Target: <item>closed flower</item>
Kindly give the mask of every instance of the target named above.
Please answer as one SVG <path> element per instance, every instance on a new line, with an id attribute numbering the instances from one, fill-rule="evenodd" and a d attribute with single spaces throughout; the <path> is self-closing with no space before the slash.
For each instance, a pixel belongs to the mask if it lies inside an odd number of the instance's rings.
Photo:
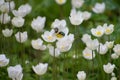
<path id="1" fill-rule="evenodd" d="M 86 47 L 83 51 L 82 53 L 84 58 L 89 60 L 93 60 L 91 59 L 95 58 L 95 52 Z"/>
<path id="2" fill-rule="evenodd" d="M 46 19 L 47 18 L 43 17 L 38 16 L 35 20 L 34 18 L 31 24 L 32 29 L 36 31 L 36 32 L 40 32 L 43 31 L 44 26 L 45 28 L 45 23 Z"/>
<path id="3" fill-rule="evenodd" d="M 87 34 L 85 34 L 83 35 L 81 40 L 85 43 L 89 42 L 91 39 L 91 35 Z"/>
<path id="4" fill-rule="evenodd" d="M 0 7 L 0 11 L 4 13 L 8 13 L 9 11 L 9 2 L 7 2 L 3 3 Z M 14 1 L 11 1 L 10 4 L 10 8 L 11 12 L 15 7 L 15 5 Z"/>
<path id="5" fill-rule="evenodd" d="M 108 74 L 112 73 L 115 67 L 115 65 L 110 63 L 109 63 L 105 65 L 103 65 L 103 67 L 104 71 Z"/>
<path id="6" fill-rule="evenodd" d="M 116 53 L 112 53 L 114 54 L 111 54 L 111 58 L 114 59 L 118 59 L 119 57 Z"/>
<path id="7" fill-rule="evenodd" d="M 47 46 L 49 50 L 49 54 L 54 57 L 57 57 L 61 54 L 59 49 L 54 47 L 55 46 L 53 46 L 49 44 L 48 46 Z"/>
<path id="8" fill-rule="evenodd" d="M 78 80 L 85 80 L 86 78 L 86 73 L 83 71 L 79 71 L 77 74 L 77 76 Z"/>
<path id="9" fill-rule="evenodd" d="M 18 9 L 19 10 L 14 10 L 11 12 L 15 15 L 13 16 L 20 17 L 24 17 L 31 12 L 32 7 L 28 4 L 23 4 L 25 5 L 21 5 Z"/>
<path id="10" fill-rule="evenodd" d="M 72 25 L 80 25 L 83 21 L 84 19 L 82 15 L 82 12 L 78 11 L 78 12 L 74 9 L 72 9 L 70 15 L 70 17 L 69 18 Z"/>
<path id="11" fill-rule="evenodd" d="M 86 41 L 86 45 L 89 49 L 93 50 L 96 50 L 97 49 L 99 45 L 99 41 L 96 39 L 92 40 L 91 40 L 87 42 Z"/>
<path id="12" fill-rule="evenodd" d="M 84 2 L 84 0 L 72 0 L 71 4 L 72 2 L 72 5 L 73 8 L 78 8 L 82 7 L 82 6 Z"/>
<path id="13" fill-rule="evenodd" d="M 2 35 L 3 33 L 4 37 L 10 37 L 12 35 L 13 31 L 12 29 L 5 28 L 7 29 L 3 30 L 2 31 Z"/>
<path id="14" fill-rule="evenodd" d="M 103 13 L 105 9 L 105 3 L 96 3 L 94 7 L 92 8 L 93 12 L 98 13 L 96 14 L 100 13 Z"/>
<path id="15" fill-rule="evenodd" d="M 39 63 L 38 65 L 34 66 L 32 66 L 33 71 L 38 75 L 40 76 L 41 75 L 45 74 L 47 70 L 48 64 L 47 63 L 43 64 L 44 63 Z"/>
<path id="16" fill-rule="evenodd" d="M 37 50 L 45 50 L 47 48 L 45 47 L 47 46 L 43 45 L 43 41 L 39 38 L 36 40 L 32 40 L 31 43 L 32 47 Z"/>
<path id="17" fill-rule="evenodd" d="M 8 74 L 10 79 L 11 78 L 13 80 L 22 80 L 23 76 L 22 69 L 21 65 L 17 65 L 15 66 L 11 66 L 7 68 Z"/>
<path id="18" fill-rule="evenodd" d="M 0 54 L 0 67 L 4 67 L 4 66 L 8 65 L 9 61 L 10 60 L 6 58 L 5 54 Z"/>
<path id="19" fill-rule="evenodd" d="M 10 17 L 6 12 L 5 14 L 1 14 L 0 17 L 0 22 L 3 24 L 8 24 L 6 23 L 10 22 Z M 4 20 L 3 18 L 4 15 Z"/>
<path id="20" fill-rule="evenodd" d="M 25 20 L 21 17 L 14 17 L 12 20 L 12 25 L 16 27 L 22 27 L 24 24 Z"/>
<path id="21" fill-rule="evenodd" d="M 17 32 L 15 35 L 16 40 L 21 43 L 24 43 L 28 38 L 27 32 L 26 31 L 24 32 Z"/>
<path id="22" fill-rule="evenodd" d="M 110 42 L 106 41 L 105 45 L 110 49 L 114 46 L 114 41 L 108 41 Z"/>
<path id="23" fill-rule="evenodd" d="M 97 48 L 97 52 L 102 55 L 106 54 L 108 50 L 108 47 L 104 44 L 100 43 L 99 47 L 100 46 L 101 47 Z M 99 50 L 99 48 L 100 48 L 100 49 Z"/>
<path id="24" fill-rule="evenodd" d="M 113 49 L 114 52 L 119 56 L 120 56 L 120 44 L 116 44 Z"/>

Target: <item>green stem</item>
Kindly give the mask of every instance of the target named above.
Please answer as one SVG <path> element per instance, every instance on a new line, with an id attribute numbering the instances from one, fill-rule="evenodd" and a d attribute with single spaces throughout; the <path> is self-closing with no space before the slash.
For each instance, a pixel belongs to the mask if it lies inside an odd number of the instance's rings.
<path id="1" fill-rule="evenodd" d="M 55 54 L 55 50 L 54 50 L 53 63 L 53 80 L 57 80 L 57 67 Z M 54 47 L 55 49 L 55 46 Z"/>
<path id="2" fill-rule="evenodd" d="M 93 74 L 94 76 L 94 61 L 93 56 L 94 54 L 93 53 L 94 51 L 92 49 L 92 62 Z"/>

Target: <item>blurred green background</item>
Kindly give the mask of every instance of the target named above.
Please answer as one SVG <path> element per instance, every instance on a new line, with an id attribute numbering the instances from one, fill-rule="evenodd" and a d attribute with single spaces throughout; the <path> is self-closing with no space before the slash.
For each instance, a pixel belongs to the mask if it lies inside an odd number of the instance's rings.
<path id="1" fill-rule="evenodd" d="M 7 27 L 9 28 L 13 28 L 14 27 L 10 24 L 5 25 L 1 25 L 0 34 L 0 47 L 1 45 L 0 51 L 1 55 L 3 52 L 10 60 L 10 62 L 8 66 L 3 68 L 0 68 L 0 80 L 9 80 L 6 68 L 9 66 L 13 66 L 18 64 L 22 64 L 23 70 L 24 75 L 23 80 L 38 80 L 37 76 L 33 71 L 31 67 L 34 65 L 38 64 L 39 62 L 48 63 L 49 63 L 49 67 L 47 72 L 45 75 L 41 76 L 41 80 L 53 80 L 52 74 L 53 68 L 53 59 L 49 54 L 48 50 L 44 51 L 38 51 L 33 49 L 31 45 L 31 40 L 36 39 L 39 37 L 41 38 L 41 33 L 36 33 L 33 29 L 32 31 L 31 24 L 32 20 L 38 16 L 45 16 L 46 18 L 45 30 L 50 30 L 51 24 L 56 18 L 59 19 L 64 19 L 67 21 L 67 25 L 69 29 L 70 33 L 74 33 L 74 26 L 71 25 L 69 19 L 70 11 L 72 7 L 71 6 L 71 0 L 67 0 L 67 3 L 62 6 L 57 5 L 54 0 L 14 0 L 16 5 L 15 9 L 18 9 L 19 6 L 23 4 L 28 3 L 32 6 L 32 12 L 28 15 L 25 18 L 25 24 L 23 28 L 17 29 L 19 28 L 14 28 L 14 33 L 12 37 L 8 38 L 6 38 L 2 35 L 1 30 Z M 85 21 L 77 28 L 79 37 L 77 40 L 77 45 L 73 43 L 73 46 L 69 52 L 63 53 L 57 58 L 56 63 L 58 71 L 57 72 L 57 80 L 77 80 L 77 79 L 76 75 L 78 71 L 83 70 L 87 73 L 87 79 L 85 80 L 110 80 L 110 75 L 106 74 L 102 69 L 102 65 L 107 63 L 109 60 L 109 55 L 100 56 L 100 59 L 97 53 L 95 58 L 94 61 L 94 65 L 95 69 L 93 74 L 91 74 L 93 70 L 92 65 L 92 61 L 87 60 L 82 57 L 82 51 L 85 47 L 85 44 L 82 43 L 81 38 L 84 33 L 86 33 L 91 34 L 90 29 L 97 26 L 98 25 L 103 25 L 104 23 L 113 24 L 115 25 L 115 30 L 111 36 L 111 40 L 115 40 L 115 44 L 120 43 L 120 0 L 85 0 L 85 2 L 83 6 L 79 9 L 78 10 L 84 11 L 88 11 L 92 13 L 92 17 L 87 21 Z M 25 29 L 28 33 L 28 41 L 23 44 L 18 43 L 15 38 L 14 34 L 18 31 L 25 31 Z M 95 4 L 97 2 L 105 2 L 106 6 L 106 11 L 102 14 L 96 14 L 92 12 L 92 8 Z M 116 64 L 117 68 L 116 70 L 115 68 L 116 75 L 119 79 L 120 80 L 120 59 L 116 59 L 118 60 L 112 60 L 112 63 Z M 79 58 L 78 59 L 74 59 L 72 58 L 73 54 L 73 52 L 75 49 L 74 47 L 78 48 L 76 49 L 79 54 Z M 100 41 L 104 43 L 107 39 L 105 38 L 108 36 L 104 36 L 103 36 Z M 60 8 L 61 6 L 63 10 L 61 13 L 61 8 Z M 24 63 L 29 60 L 29 63 Z M 62 13 L 63 17 L 60 16 Z M 13 16 L 12 14 L 9 15 Z M 43 42 L 46 44 L 48 43 Z"/>

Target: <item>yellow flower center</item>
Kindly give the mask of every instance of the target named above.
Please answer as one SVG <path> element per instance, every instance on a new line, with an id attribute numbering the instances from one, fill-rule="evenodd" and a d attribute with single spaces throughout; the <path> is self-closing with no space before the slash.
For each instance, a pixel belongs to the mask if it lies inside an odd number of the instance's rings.
<path id="1" fill-rule="evenodd" d="M 112 31 L 108 28 L 109 29 L 106 29 L 107 34 L 108 33 Z"/>
<path id="2" fill-rule="evenodd" d="M 51 40 L 52 38 L 52 36 L 48 36 L 48 39 Z"/>
<path id="3" fill-rule="evenodd" d="M 88 57 L 92 55 L 90 53 L 86 53 L 85 56 L 89 56 Z"/>
<path id="4" fill-rule="evenodd" d="M 60 3 L 64 2 L 62 1 L 64 0 L 59 0 Z"/>
<path id="5" fill-rule="evenodd" d="M 96 32 L 97 35 L 101 35 L 102 33 L 99 31 Z"/>

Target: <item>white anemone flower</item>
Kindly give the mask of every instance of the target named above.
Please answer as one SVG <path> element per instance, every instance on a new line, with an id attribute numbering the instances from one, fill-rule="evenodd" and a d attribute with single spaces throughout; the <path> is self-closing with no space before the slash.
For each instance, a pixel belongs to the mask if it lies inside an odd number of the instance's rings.
<path id="1" fill-rule="evenodd" d="M 14 10 L 11 12 L 15 15 L 13 16 L 20 17 L 24 17 L 31 12 L 32 8 L 29 4 L 23 4 L 25 5 L 21 5 L 18 9 L 19 10 Z"/>
<path id="2" fill-rule="evenodd" d="M 17 65 L 15 66 L 11 66 L 7 68 L 8 74 L 10 79 L 11 78 L 13 80 L 22 80 L 23 76 L 22 70 L 23 70 L 21 66 L 22 65 Z"/>
<path id="3" fill-rule="evenodd" d="M 110 63 L 109 63 L 105 65 L 103 65 L 103 70 L 104 68 L 105 73 L 109 74 L 112 73 L 115 67 L 115 65 Z"/>
<path id="4" fill-rule="evenodd" d="M 72 25 L 80 25 L 83 21 L 84 19 L 82 15 L 82 12 L 78 11 L 75 10 L 77 9 L 72 9 L 70 15 L 70 17 L 69 18 Z"/>
<path id="5" fill-rule="evenodd" d="M 46 45 L 43 45 L 43 43 L 42 39 L 38 38 L 39 39 L 33 40 L 32 39 L 31 44 L 34 49 L 39 50 L 45 50 L 46 49 Z"/>
<path id="6" fill-rule="evenodd" d="M 109 80 L 117 80 L 117 77 L 113 77 Z"/>
<path id="7" fill-rule="evenodd" d="M 28 38 L 27 31 L 23 31 L 25 32 L 17 32 L 15 35 L 16 40 L 20 43 L 25 43 L 23 42 L 27 41 Z"/>
<path id="8" fill-rule="evenodd" d="M 86 41 L 86 45 L 89 49 L 93 50 L 96 50 L 97 49 L 99 45 L 99 41 L 96 39 L 92 40 L 91 40 L 87 42 Z"/>
<path id="9" fill-rule="evenodd" d="M 0 6 L 6 2 L 3 0 L 0 1 Z"/>
<path id="10" fill-rule="evenodd" d="M 7 2 L 3 3 L 0 7 L 0 11 L 4 13 L 8 13 L 8 12 L 13 10 L 15 8 L 15 4 L 14 1 L 10 1 L 10 11 L 9 8 L 9 2 Z"/>
<path id="11" fill-rule="evenodd" d="M 7 29 L 2 30 L 2 35 L 3 33 L 4 37 L 8 37 L 12 36 L 13 30 L 11 29 L 5 28 Z"/>
<path id="12" fill-rule="evenodd" d="M 61 5 L 65 4 L 67 0 L 55 0 L 56 3 L 60 5 Z"/>
<path id="13" fill-rule="evenodd" d="M 107 25 L 106 22 L 103 26 L 105 30 L 105 34 L 107 35 L 111 35 L 109 34 L 113 33 L 114 29 L 114 25 L 112 24 L 111 23 L 108 27 Z"/>
<path id="14" fill-rule="evenodd" d="M 90 49 L 86 47 L 83 51 L 82 54 L 83 52 L 83 56 L 85 59 L 92 60 L 94 57 L 95 59 L 95 52 Z"/>
<path id="15" fill-rule="evenodd" d="M 114 46 L 114 41 L 108 41 L 110 42 L 106 41 L 105 43 L 109 50 L 110 49 Z"/>
<path id="16" fill-rule="evenodd" d="M 116 44 L 113 49 L 114 52 L 119 56 L 120 56 L 120 44 Z"/>
<path id="17" fill-rule="evenodd" d="M 114 54 L 111 54 L 111 58 L 114 59 L 118 59 L 119 57 L 116 53 L 112 53 Z"/>
<path id="18" fill-rule="evenodd" d="M 54 57 L 59 57 L 60 53 L 61 54 L 59 49 L 54 47 L 55 46 L 53 46 L 49 44 L 48 46 L 47 46 L 49 50 L 49 54 Z"/>
<path id="19" fill-rule="evenodd" d="M 14 17 L 12 20 L 12 25 L 19 28 L 23 26 L 25 21 L 24 18 L 20 17 Z"/>
<path id="20" fill-rule="evenodd" d="M 77 74 L 77 76 L 78 80 L 85 80 L 86 79 L 86 75 L 85 71 L 79 71 Z"/>
<path id="21" fill-rule="evenodd" d="M 82 38 L 80 39 L 85 43 L 86 43 L 90 41 L 91 39 L 91 35 L 87 34 L 83 34 Z"/>
<path id="22" fill-rule="evenodd" d="M 41 75 L 45 74 L 47 70 L 48 64 L 49 63 L 40 63 L 35 66 L 32 66 L 33 71 L 38 75 L 40 76 Z"/>
<path id="23" fill-rule="evenodd" d="M 94 7 L 92 8 L 93 12 L 98 13 L 96 14 L 103 13 L 105 10 L 105 3 L 96 3 Z"/>
<path id="24" fill-rule="evenodd" d="M 10 15 L 9 17 L 8 13 L 3 13 L 5 14 L 1 14 L 0 17 L 0 21 L 2 24 L 6 24 L 10 22 Z M 4 16 L 4 20 L 3 18 Z"/>
<path id="25" fill-rule="evenodd" d="M 72 34 L 68 34 L 70 35 L 66 36 L 63 38 L 57 41 L 56 45 L 57 47 L 60 51 L 61 52 L 66 52 L 70 50 L 72 46 L 72 44 L 74 40 L 74 35 Z"/>
<path id="26" fill-rule="evenodd" d="M 8 65 L 9 61 L 10 60 L 6 58 L 5 54 L 0 54 L 0 67 L 3 67 Z"/>
<path id="27" fill-rule="evenodd" d="M 86 20 L 90 19 L 92 14 L 90 12 L 86 11 L 82 12 L 83 19 Z"/>
<path id="28" fill-rule="evenodd" d="M 71 2 L 72 4 L 73 9 L 74 8 L 78 8 L 82 7 L 83 3 L 84 5 L 84 0 L 72 0 Z"/>
<path id="29" fill-rule="evenodd" d="M 55 42 L 56 40 L 56 36 L 54 35 L 54 31 L 50 31 L 49 33 L 49 31 L 45 31 L 44 34 L 41 35 L 43 39 L 47 42 Z"/>
<path id="30" fill-rule="evenodd" d="M 38 16 L 35 20 L 34 18 L 31 24 L 32 29 L 36 31 L 37 32 L 42 32 L 44 27 L 45 27 L 45 25 L 46 17 L 44 17 Z"/>
<path id="31" fill-rule="evenodd" d="M 103 27 L 99 25 L 99 26 L 96 27 L 98 28 L 92 28 L 91 31 L 92 35 L 96 37 L 101 37 L 104 33 L 104 28 Z"/>
<path id="32" fill-rule="evenodd" d="M 99 47 L 100 46 L 101 47 L 97 48 L 97 52 L 102 55 L 106 54 L 108 50 L 108 47 L 104 44 L 100 43 Z M 99 48 L 100 48 L 100 49 L 99 50 Z"/>

